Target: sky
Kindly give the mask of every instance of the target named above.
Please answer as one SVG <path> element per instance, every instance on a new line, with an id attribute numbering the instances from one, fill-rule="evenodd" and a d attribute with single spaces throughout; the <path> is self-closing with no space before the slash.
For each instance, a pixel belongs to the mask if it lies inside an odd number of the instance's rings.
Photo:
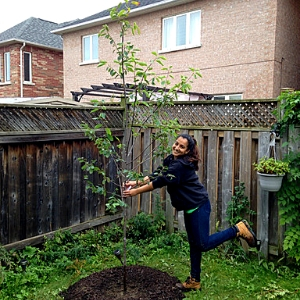
<path id="1" fill-rule="evenodd" d="M 120 0 L 86 0 L 82 1 L 54 0 L 49 1 L 37 0 L 17 0 L 13 1 L 9 0 L 1 0 L 1 4 L 0 8 L 1 12 L 0 23 L 0 33 L 22 22 L 31 17 L 39 18 L 57 23 L 60 23 L 77 19 L 81 19 L 112 7 L 124 1 Z"/>

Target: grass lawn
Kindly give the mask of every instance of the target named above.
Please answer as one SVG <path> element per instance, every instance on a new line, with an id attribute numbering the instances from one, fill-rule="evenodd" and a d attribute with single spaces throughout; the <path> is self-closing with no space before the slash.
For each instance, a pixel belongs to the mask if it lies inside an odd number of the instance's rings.
<path id="1" fill-rule="evenodd" d="M 113 267 L 120 266 L 120 262 L 113 254 L 114 250 L 123 249 L 122 234 L 111 231 L 108 235 L 94 232 L 83 234 L 76 238 L 70 234 L 61 234 L 45 244 L 44 248 L 27 247 L 23 252 L 13 254 L 12 259 L 26 257 L 29 262 L 25 273 L 18 264 L 12 263 L 10 269 L 1 266 L 0 299 L 5 300 L 19 299 L 38 300 L 44 299 L 51 300 L 61 300 L 59 293 L 66 289 L 80 279 L 96 272 Z M 241 247 L 236 252 L 228 252 L 224 245 L 203 255 L 201 281 L 202 291 L 192 291 L 185 293 L 187 299 L 232 299 L 300 299 L 300 282 L 299 265 L 289 267 L 280 262 L 268 262 L 261 258 L 259 253 L 250 251 L 250 257 L 245 255 Z M 138 239 L 127 239 L 127 264 L 148 266 L 166 272 L 184 282 L 189 274 L 189 250 L 185 235 L 177 233 L 170 235 L 161 232 L 145 240 Z"/>
<path id="2" fill-rule="evenodd" d="M 233 260 L 225 259 L 220 256 L 217 250 L 213 250 L 203 255 L 203 259 L 201 281 L 202 291 L 192 291 L 185 294 L 187 299 L 246 299 L 300 299 L 300 275 L 295 274 L 284 267 L 273 268 L 273 264 L 259 263 L 258 259 L 253 258 L 247 262 L 240 262 Z M 152 267 L 157 268 L 177 277 L 183 282 L 189 274 L 189 259 L 173 252 L 168 254 L 160 255 L 158 254 L 152 257 L 145 259 L 145 264 Z"/>
<path id="3" fill-rule="evenodd" d="M 187 299 L 207 299 L 211 300 L 218 299 L 241 299 L 245 300 L 249 299 L 300 299 L 300 275 L 285 266 L 277 266 L 273 263 L 269 263 L 259 258 L 257 253 L 251 255 L 251 259 L 244 261 L 239 261 L 239 259 L 226 259 L 220 250 L 213 250 L 203 255 L 201 282 L 202 287 L 202 291 L 192 291 L 185 293 Z M 161 270 L 184 281 L 189 273 L 189 259 L 186 245 L 178 251 L 172 247 L 151 249 L 133 246 L 129 251 L 128 256 L 128 264 L 138 264 L 147 266 Z M 39 300 L 44 298 L 51 299 L 62 299 L 57 295 L 57 291 L 64 289 L 79 279 L 93 272 L 97 272 L 103 269 L 118 266 L 121 264 L 114 256 L 108 253 L 105 255 L 100 255 L 99 259 L 90 264 L 86 263 L 80 270 L 74 267 L 74 273 L 57 278 L 49 284 L 36 291 L 35 296 L 28 298 Z"/>

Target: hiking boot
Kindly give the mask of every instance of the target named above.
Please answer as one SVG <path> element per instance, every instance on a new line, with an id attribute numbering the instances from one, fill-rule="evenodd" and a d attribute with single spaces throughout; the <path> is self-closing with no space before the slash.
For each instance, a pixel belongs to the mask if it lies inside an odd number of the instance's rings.
<path id="1" fill-rule="evenodd" d="M 248 244 L 251 247 L 258 247 L 258 242 L 256 236 L 250 227 L 247 221 L 245 220 L 243 220 L 236 224 L 235 227 L 236 227 L 238 231 L 237 233 L 237 237 L 243 238 Z"/>
<path id="2" fill-rule="evenodd" d="M 190 275 L 184 283 L 179 283 L 175 285 L 180 289 L 185 290 L 201 290 L 201 288 L 200 281 L 195 280 L 197 279 L 191 278 Z"/>

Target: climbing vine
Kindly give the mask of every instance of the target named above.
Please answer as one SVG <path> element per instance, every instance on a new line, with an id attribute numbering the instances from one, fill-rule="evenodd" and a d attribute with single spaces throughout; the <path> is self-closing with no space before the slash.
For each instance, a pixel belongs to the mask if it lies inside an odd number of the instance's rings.
<path id="1" fill-rule="evenodd" d="M 290 171 L 284 180 L 281 189 L 277 194 L 279 203 L 280 224 L 286 226 L 285 236 L 283 246 L 284 250 L 290 258 L 295 259 L 298 264 L 300 264 L 300 152 L 298 151 L 300 138 L 300 128 L 296 128 L 300 126 L 300 91 L 285 91 L 278 98 L 280 101 L 280 109 L 274 113 L 278 119 L 278 129 L 282 135 L 283 132 L 289 136 L 288 141 L 283 145 L 288 147 L 288 153 L 285 158 L 290 161 Z"/>
<path id="2" fill-rule="evenodd" d="M 229 223 L 232 226 L 237 223 L 243 219 L 248 219 L 250 216 L 255 214 L 255 211 L 251 210 L 250 206 L 250 202 L 249 198 L 245 195 L 245 183 L 243 182 L 239 182 L 241 183 L 237 186 L 236 186 L 234 190 L 235 190 L 234 194 L 231 198 L 231 200 L 228 204 L 227 210 L 226 213 L 226 219 Z M 250 220 L 246 220 L 250 223 L 251 223 Z"/>

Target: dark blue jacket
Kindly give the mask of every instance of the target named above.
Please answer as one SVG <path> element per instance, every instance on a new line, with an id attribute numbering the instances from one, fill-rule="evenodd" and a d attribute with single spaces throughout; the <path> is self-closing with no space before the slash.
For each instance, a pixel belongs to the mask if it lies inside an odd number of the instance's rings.
<path id="1" fill-rule="evenodd" d="M 163 161 L 163 165 L 161 166 L 149 176 L 152 182 L 154 189 L 164 187 L 162 186 L 167 186 L 167 190 L 170 195 L 172 205 L 179 211 L 182 210 L 187 210 L 199 207 L 200 206 L 207 201 L 209 201 L 208 194 L 204 186 L 200 182 L 195 170 L 193 163 L 188 161 L 186 156 L 179 157 L 175 160 L 173 155 L 171 154 Z"/>

